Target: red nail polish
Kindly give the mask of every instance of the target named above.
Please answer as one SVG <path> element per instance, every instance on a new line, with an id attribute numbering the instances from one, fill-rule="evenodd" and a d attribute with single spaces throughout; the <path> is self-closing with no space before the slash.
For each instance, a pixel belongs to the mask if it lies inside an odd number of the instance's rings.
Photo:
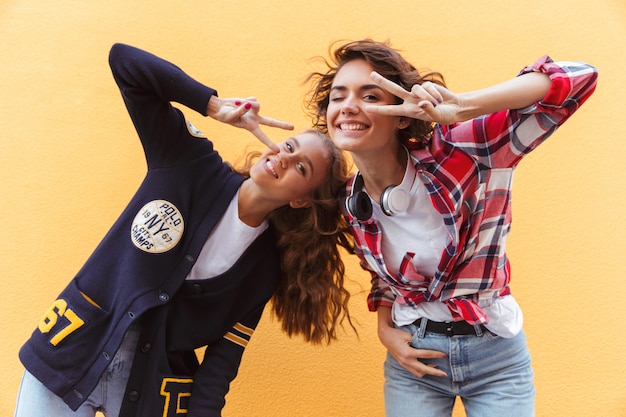
<path id="1" fill-rule="evenodd" d="M 250 109 L 252 106 L 252 104 L 250 103 L 246 103 L 244 107 L 247 109 Z"/>
<path id="2" fill-rule="evenodd" d="M 236 105 L 240 105 L 241 103 L 242 102 L 238 100 L 236 101 L 235 102 Z"/>

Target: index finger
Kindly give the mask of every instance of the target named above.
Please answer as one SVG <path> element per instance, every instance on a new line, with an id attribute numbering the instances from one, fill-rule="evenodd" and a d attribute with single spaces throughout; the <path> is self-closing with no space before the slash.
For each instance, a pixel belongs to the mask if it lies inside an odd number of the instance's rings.
<path id="1" fill-rule="evenodd" d="M 415 352 L 418 358 L 446 358 L 449 356 L 444 352 L 434 350 L 416 349 L 415 348 Z"/>
<path id="2" fill-rule="evenodd" d="M 271 127 L 279 128 L 287 130 L 292 130 L 294 129 L 294 125 L 287 122 L 279 121 L 279 120 L 261 116 L 259 114 L 259 124 L 262 124 Z"/>
<path id="3" fill-rule="evenodd" d="M 402 87 L 394 82 L 383 77 L 379 74 L 374 71 L 369 75 L 375 83 L 392 94 L 404 100 L 410 95 L 410 92 L 406 90 Z"/>
<path id="4" fill-rule="evenodd" d="M 407 116 L 406 111 L 403 105 L 399 104 L 400 105 L 369 105 L 365 106 L 365 112 L 376 114 L 388 116 Z"/>

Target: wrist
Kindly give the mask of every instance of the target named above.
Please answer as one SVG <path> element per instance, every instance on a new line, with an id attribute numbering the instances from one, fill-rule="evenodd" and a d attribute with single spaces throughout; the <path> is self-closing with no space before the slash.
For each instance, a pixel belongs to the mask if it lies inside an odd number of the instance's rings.
<path id="1" fill-rule="evenodd" d="M 462 93 L 457 96 L 458 99 L 457 104 L 458 108 L 455 119 L 455 123 L 458 123 L 473 119 L 484 114 L 487 110 L 483 108 L 483 103 L 478 95 L 473 92 L 467 93 Z"/>
<path id="2" fill-rule="evenodd" d="M 215 116 L 218 112 L 221 107 L 221 100 L 218 96 L 214 95 L 212 95 L 209 99 L 206 110 L 206 115 L 215 118 Z"/>

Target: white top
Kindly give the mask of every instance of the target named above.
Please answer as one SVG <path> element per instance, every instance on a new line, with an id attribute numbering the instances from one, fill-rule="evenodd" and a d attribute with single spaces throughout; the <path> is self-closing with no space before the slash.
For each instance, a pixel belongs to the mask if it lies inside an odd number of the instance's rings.
<path id="1" fill-rule="evenodd" d="M 209 236 L 200 253 L 197 261 L 192 268 L 186 279 L 193 280 L 211 278 L 217 276 L 227 271 L 241 256 L 248 247 L 268 226 L 267 220 L 257 227 L 250 227 L 239 219 L 238 206 L 238 201 L 239 189 L 225 212 Z"/>

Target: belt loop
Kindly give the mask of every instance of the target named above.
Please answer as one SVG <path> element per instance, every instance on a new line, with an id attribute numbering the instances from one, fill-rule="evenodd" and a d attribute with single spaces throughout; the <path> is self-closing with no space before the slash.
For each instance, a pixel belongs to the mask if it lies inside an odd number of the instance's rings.
<path id="1" fill-rule="evenodd" d="M 428 320 L 428 319 L 424 318 L 421 318 L 419 322 L 418 337 L 420 338 L 424 338 L 426 332 L 426 328 Z"/>
<path id="2" fill-rule="evenodd" d="M 483 335 L 483 326 L 480 324 L 475 324 L 474 327 L 475 332 L 477 337 L 482 337 Z"/>

